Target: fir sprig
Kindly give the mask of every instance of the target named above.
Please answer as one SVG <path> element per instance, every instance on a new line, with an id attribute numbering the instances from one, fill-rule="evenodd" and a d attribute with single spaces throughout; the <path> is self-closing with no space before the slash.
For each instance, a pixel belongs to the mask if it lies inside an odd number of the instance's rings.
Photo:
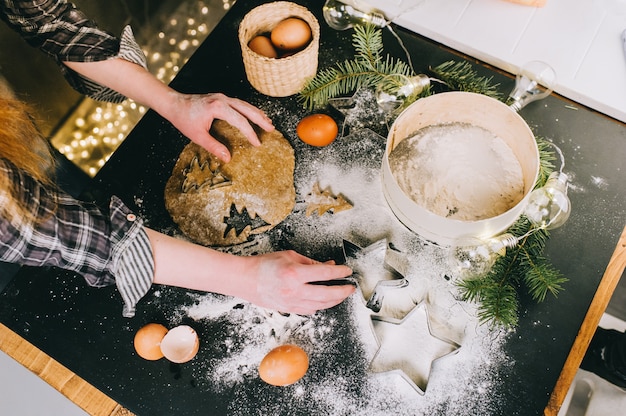
<path id="1" fill-rule="evenodd" d="M 319 71 L 315 77 L 311 79 L 300 93 L 298 98 L 303 105 L 310 110 L 326 105 L 329 99 L 355 92 L 358 88 L 372 87 L 378 84 L 387 75 L 394 74 L 413 75 L 410 67 L 404 61 L 387 56 L 383 58 L 382 54 L 383 48 L 382 33 L 380 29 L 372 25 L 357 25 L 353 37 L 353 45 L 356 51 L 355 58 L 338 63 L 333 67 Z"/>
<path id="2" fill-rule="evenodd" d="M 378 27 L 371 25 L 357 25 L 354 30 L 352 43 L 355 49 L 355 58 L 338 63 L 333 67 L 321 70 L 308 82 L 300 93 L 298 99 L 309 110 L 325 106 L 329 99 L 350 94 L 361 88 L 375 87 L 386 80 L 389 75 L 404 75 L 410 77 L 416 75 L 407 63 L 399 59 L 395 59 L 388 55 L 383 57 L 383 47 L 382 30 Z M 479 76 L 470 63 L 463 61 L 459 62 L 449 61 L 430 69 L 440 83 L 445 84 L 451 90 L 479 93 L 501 100 L 502 96 L 498 90 L 499 84 L 493 83 L 492 77 Z M 406 107 L 420 97 L 431 95 L 431 88 L 425 88 L 421 93 L 408 97 L 402 107 Z"/>
<path id="3" fill-rule="evenodd" d="M 463 300 L 478 303 L 478 317 L 482 323 L 488 323 L 495 326 L 514 327 L 518 324 L 519 309 L 518 290 L 524 287 L 535 302 L 543 302 L 548 294 L 556 296 L 563 288 L 563 284 L 568 281 L 561 273 L 549 264 L 543 253 L 549 233 L 545 230 L 534 230 L 530 234 L 523 238 L 515 247 L 508 249 L 506 254 L 498 259 L 489 272 L 484 275 L 464 279 L 458 283 Z M 532 226 L 528 220 L 522 216 L 509 228 L 508 232 L 519 237 L 526 235 Z"/>
<path id="4" fill-rule="evenodd" d="M 538 179 L 535 187 L 539 187 L 544 185 L 548 178 L 551 172 L 555 169 L 554 162 L 557 159 L 554 154 L 552 145 L 545 139 L 541 137 L 536 137 L 539 153 L 539 160 L 540 162 Z"/>
<path id="5" fill-rule="evenodd" d="M 499 84 L 493 82 L 493 77 L 486 77 L 478 75 L 477 71 L 473 69 L 471 63 L 464 61 L 447 61 L 431 69 L 435 76 L 446 84 L 452 90 L 479 93 L 500 100 L 502 99 L 502 95 L 498 90 Z"/>

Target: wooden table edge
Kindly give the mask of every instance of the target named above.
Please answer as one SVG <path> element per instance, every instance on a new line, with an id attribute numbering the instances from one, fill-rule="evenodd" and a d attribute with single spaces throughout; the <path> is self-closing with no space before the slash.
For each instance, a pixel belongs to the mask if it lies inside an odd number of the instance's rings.
<path id="1" fill-rule="evenodd" d="M 626 267 L 626 227 L 625 227 L 606 268 L 600 283 L 577 335 L 548 403 L 544 411 L 545 416 L 557 416 L 581 363 L 587 349 L 612 296 L 615 289 Z"/>
<path id="2" fill-rule="evenodd" d="M 6 353 L 12 358 L 46 382 L 90 415 L 97 416 L 133 416 L 133 413 L 121 406 L 115 401 L 45 353 L 0 322 L 0 349 Z"/>

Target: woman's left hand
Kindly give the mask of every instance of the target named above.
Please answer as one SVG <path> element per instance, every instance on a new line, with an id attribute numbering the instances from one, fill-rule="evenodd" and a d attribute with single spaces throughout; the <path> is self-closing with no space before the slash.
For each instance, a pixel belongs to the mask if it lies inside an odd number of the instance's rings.
<path id="1" fill-rule="evenodd" d="M 223 120 L 240 130 L 252 145 L 256 146 L 260 145 L 260 141 L 251 124 L 255 124 L 266 131 L 275 130 L 272 122 L 263 111 L 252 105 L 239 99 L 230 97 L 220 93 L 206 94 L 184 94 L 175 92 L 175 97 L 168 107 L 171 108 L 163 116 L 169 120 L 179 131 L 192 141 L 204 148 L 224 162 L 230 161 L 231 156 L 226 146 L 213 137 L 209 132 L 212 124 L 215 119 Z"/>

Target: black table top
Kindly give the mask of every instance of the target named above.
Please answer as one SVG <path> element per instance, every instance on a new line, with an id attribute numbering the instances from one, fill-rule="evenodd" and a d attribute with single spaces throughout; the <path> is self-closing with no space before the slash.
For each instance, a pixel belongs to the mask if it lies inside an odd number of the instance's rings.
<path id="1" fill-rule="evenodd" d="M 569 279 L 559 296 L 538 304 L 522 296 L 519 327 L 507 334 L 490 334 L 484 327 L 474 327 L 457 352 L 436 362 L 424 395 L 407 387 L 400 376 L 373 374 L 370 366 L 372 341 L 363 342 L 362 308 L 355 299 L 303 321 L 269 315 L 229 298 L 155 286 L 141 303 L 134 319 L 121 317 L 121 301 L 115 289 L 89 289 L 78 275 L 58 270 L 22 268 L 0 296 L 0 318 L 3 323 L 138 415 L 205 414 L 487 414 L 516 415 L 542 414 L 625 222 L 626 172 L 621 167 L 626 148 L 625 125 L 554 96 L 523 108 L 521 114 L 536 134 L 555 142 L 566 156 L 566 171 L 572 178 L 569 194 L 574 208 L 568 223 L 552 233 L 546 252 L 553 265 Z M 296 150 L 296 186 L 310 183 L 320 169 L 335 168 L 349 180 L 351 169 L 361 168 L 368 189 L 376 189 L 384 140 L 369 130 L 358 131 L 326 148 L 313 150 L 296 139 L 295 122 L 307 114 L 294 97 L 270 98 L 253 90 L 246 80 L 237 39 L 237 27 L 245 13 L 263 1 L 237 2 L 171 83 L 177 90 L 196 93 L 219 91 L 248 101 L 265 110 Z M 159 115 L 149 111 L 95 178 L 94 189 L 119 196 L 145 219 L 148 226 L 173 235 L 179 234 L 163 204 L 163 189 L 186 139 Z M 380 238 L 389 238 L 419 269 L 436 250 L 388 219 L 373 218 L 371 228 L 361 219 L 348 222 L 348 227 L 321 227 L 297 213 L 260 240 L 274 249 L 291 247 L 313 257 L 342 259 L 342 237 L 365 246 Z M 197 329 L 203 343 L 195 360 L 178 366 L 162 360 L 150 363 L 137 357 L 131 344 L 135 331 L 147 322 L 188 323 Z M 283 341 L 288 335 L 310 347 L 311 369 L 301 382 L 285 388 L 270 387 L 257 378 L 253 365 L 260 344 Z M 339 32 L 328 28 L 321 15 L 321 2 L 298 0 L 316 15 L 322 26 L 319 69 L 352 57 L 351 31 Z M 415 34 L 395 28 L 411 54 L 417 72 L 451 59 L 460 60 L 465 58 Z M 513 87 L 513 78 L 478 64 L 476 69 L 500 82 L 504 95 Z M 385 52 L 405 58 L 395 39 L 385 32 Z M 276 328 L 288 328 L 295 320 L 300 329 L 277 335 Z M 421 274 L 441 272 L 431 264 Z M 321 237 L 315 240 L 308 238 L 312 232 Z"/>

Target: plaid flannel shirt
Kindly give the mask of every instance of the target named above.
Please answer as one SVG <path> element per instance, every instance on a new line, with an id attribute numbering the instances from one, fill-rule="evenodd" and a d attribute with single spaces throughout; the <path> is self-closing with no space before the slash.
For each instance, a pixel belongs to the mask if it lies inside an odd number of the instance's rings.
<path id="1" fill-rule="evenodd" d="M 122 102 L 126 97 L 79 74 L 65 66 L 62 62 L 95 62 L 117 57 L 129 61 L 147 68 L 145 56 L 135 40 L 130 26 L 125 27 L 120 39 L 109 33 L 98 28 L 95 22 L 89 19 L 71 3 L 64 0 L 0 0 L 0 18 L 23 37 L 31 46 L 38 48 L 56 61 L 69 84 L 80 93 L 101 101 Z"/>
<path id="2" fill-rule="evenodd" d="M 99 287 L 115 284 L 124 300 L 123 315 L 129 317 L 134 315 L 136 303 L 144 296 L 151 286 L 154 272 L 154 261 L 149 240 L 141 221 L 116 196 L 111 199 L 108 213 L 102 212 L 96 205 L 80 202 L 61 192 L 50 191 L 6 161 L 0 159 L 0 175 L 5 176 L 8 180 L 19 184 L 20 198 L 27 203 L 30 211 L 35 214 L 37 221 L 33 223 L 18 219 L 11 221 L 6 218 L 0 218 L 0 260 L 30 266 L 51 266 L 78 272 L 83 276 L 89 285 Z M 0 201 L 7 196 L 0 193 Z"/>

